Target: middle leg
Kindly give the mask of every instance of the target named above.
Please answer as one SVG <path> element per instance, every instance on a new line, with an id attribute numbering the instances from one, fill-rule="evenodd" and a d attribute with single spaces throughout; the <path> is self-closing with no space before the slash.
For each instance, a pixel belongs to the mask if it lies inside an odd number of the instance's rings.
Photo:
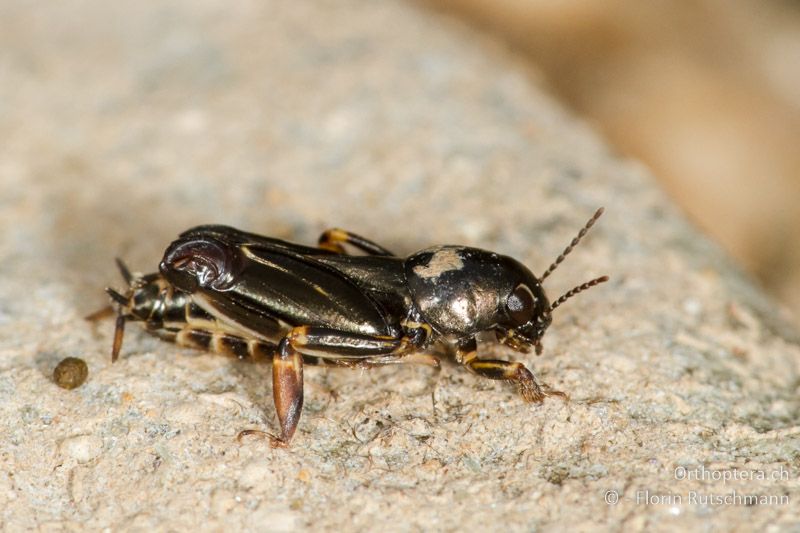
<path id="1" fill-rule="evenodd" d="M 319 247 L 331 251 L 343 254 L 346 252 L 342 244 L 349 244 L 370 255 L 381 256 L 394 256 L 395 254 L 379 245 L 365 238 L 351 232 L 337 228 L 331 228 L 322 233 L 318 240 Z"/>

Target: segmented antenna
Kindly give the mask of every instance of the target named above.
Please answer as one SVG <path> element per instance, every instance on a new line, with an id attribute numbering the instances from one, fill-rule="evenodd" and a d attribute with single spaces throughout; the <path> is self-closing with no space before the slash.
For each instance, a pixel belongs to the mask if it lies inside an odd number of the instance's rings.
<path id="1" fill-rule="evenodd" d="M 604 212 L 604 208 L 600 207 L 580 231 L 578 234 L 558 257 L 541 276 L 539 280 L 541 282 L 548 277 L 575 247 Z"/>
<path id="2" fill-rule="evenodd" d="M 572 289 L 557 299 L 550 307 L 551 312 L 572 297 L 583 291 L 601 283 L 605 282 L 609 280 L 609 276 L 603 276 L 582 284 Z"/>

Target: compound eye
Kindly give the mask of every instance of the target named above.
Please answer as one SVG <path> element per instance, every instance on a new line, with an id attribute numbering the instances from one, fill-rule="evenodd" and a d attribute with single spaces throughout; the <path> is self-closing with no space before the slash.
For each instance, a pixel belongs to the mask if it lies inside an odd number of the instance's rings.
<path id="1" fill-rule="evenodd" d="M 506 305 L 510 318 L 518 325 L 522 325 L 530 321 L 533 316 L 536 300 L 532 292 L 528 286 L 524 284 L 519 284 L 512 292 L 507 299 Z"/>

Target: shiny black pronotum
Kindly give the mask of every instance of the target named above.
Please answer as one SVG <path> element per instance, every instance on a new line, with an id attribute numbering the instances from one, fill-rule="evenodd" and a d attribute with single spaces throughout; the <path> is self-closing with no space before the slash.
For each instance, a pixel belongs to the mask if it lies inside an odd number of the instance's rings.
<path id="1" fill-rule="evenodd" d="M 157 273 L 133 275 L 120 260 L 117 264 L 128 286 L 124 292 L 106 289 L 118 309 L 111 360 L 118 359 L 126 321 L 142 321 L 148 332 L 178 344 L 257 361 L 272 362 L 274 401 L 280 426 L 280 436 L 270 436 L 273 445 L 288 445 L 295 432 L 303 405 L 303 366 L 330 365 L 361 368 L 394 363 L 422 363 L 438 366 L 438 356 L 424 352 L 438 342 L 451 345 L 457 362 L 479 376 L 516 383 L 525 401 L 541 403 L 547 395 L 565 395 L 537 382 L 531 372 L 520 362 L 477 357 L 477 335 L 492 331 L 499 342 L 520 352 L 542 351 L 541 338 L 552 321 L 551 313 L 572 296 L 609 279 L 605 275 L 577 286 L 550 303 L 541 285 L 602 214 L 601 207 L 547 270 L 538 277 L 513 258 L 481 249 L 449 245 L 432 247 L 403 258 L 360 236 L 335 228 L 322 233 L 317 247 L 299 245 L 218 225 L 199 226 L 186 231 L 167 247 Z M 362 255 L 348 255 L 345 244 L 361 251 Z"/>

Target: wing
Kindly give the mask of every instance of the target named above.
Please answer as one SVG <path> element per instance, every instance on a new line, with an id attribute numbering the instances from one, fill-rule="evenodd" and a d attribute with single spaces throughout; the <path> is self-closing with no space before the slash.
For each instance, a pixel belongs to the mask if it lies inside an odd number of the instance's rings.
<path id="1" fill-rule="evenodd" d="M 247 301 L 272 310 L 275 316 L 293 325 L 304 325 L 321 326 L 343 331 L 373 335 L 392 335 L 390 321 L 383 310 L 372 297 L 342 273 L 315 260 L 311 257 L 256 245 L 242 245 L 241 249 L 249 260 L 241 276 L 235 292 L 244 296 Z"/>
<path id="2" fill-rule="evenodd" d="M 247 232 L 226 225 L 201 225 L 190 229 L 180 234 L 180 239 L 201 238 L 214 238 L 232 245 L 249 245 L 275 251 L 282 251 L 291 255 L 336 255 L 335 253 L 320 248 L 300 245 L 278 239 Z"/>
<path id="3" fill-rule="evenodd" d="M 274 339 L 291 327 L 300 325 L 317 326 L 358 334 L 386 336 L 398 336 L 400 331 L 399 322 L 370 292 L 362 287 L 348 274 L 318 260 L 330 254 L 326 251 L 247 233 L 224 226 L 200 226 L 186 232 L 167 249 L 197 250 L 200 255 L 213 248 L 222 257 L 236 257 L 235 272 L 222 288 L 200 283 L 191 291 L 195 302 L 219 319 L 264 338 Z M 187 272 L 180 272 L 182 265 L 168 263 L 164 275 L 187 276 Z"/>

